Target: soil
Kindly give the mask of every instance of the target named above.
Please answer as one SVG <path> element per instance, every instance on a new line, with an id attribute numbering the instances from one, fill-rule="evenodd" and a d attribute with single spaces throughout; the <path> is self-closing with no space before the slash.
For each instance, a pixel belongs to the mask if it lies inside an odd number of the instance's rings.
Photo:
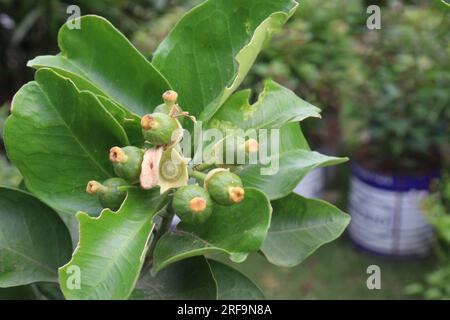
<path id="1" fill-rule="evenodd" d="M 365 169 L 381 174 L 388 175 L 417 175 L 426 174 L 442 167 L 442 158 L 440 154 L 437 150 L 432 150 L 426 155 L 415 154 L 404 158 L 406 161 L 399 162 L 389 158 L 385 153 L 380 153 L 377 147 L 370 145 L 364 145 L 357 150 L 354 154 L 353 159 L 354 160 Z M 406 165 L 405 163 L 410 163 Z"/>

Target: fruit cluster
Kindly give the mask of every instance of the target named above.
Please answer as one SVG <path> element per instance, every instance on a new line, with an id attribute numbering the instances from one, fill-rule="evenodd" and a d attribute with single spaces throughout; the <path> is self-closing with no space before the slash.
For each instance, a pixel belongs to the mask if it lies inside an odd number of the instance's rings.
<path id="1" fill-rule="evenodd" d="M 202 223 L 212 215 L 214 203 L 225 206 L 239 203 L 244 199 L 245 193 L 240 177 L 226 169 L 220 168 L 213 169 L 206 173 L 188 168 L 187 161 L 179 152 L 177 147 L 182 137 L 182 126 L 178 120 L 179 116 L 188 116 L 195 122 L 195 118 L 182 111 L 176 103 L 178 96 L 175 91 L 168 91 L 163 94 L 164 103 L 156 108 L 154 113 L 146 115 L 141 118 L 141 123 L 143 138 L 150 148 L 142 148 L 131 146 L 111 148 L 109 156 L 115 173 L 118 177 L 108 179 L 102 183 L 95 181 L 90 181 L 86 189 L 87 193 L 98 196 L 101 206 L 117 212 L 125 199 L 128 187 L 138 185 L 143 189 L 149 189 L 159 186 L 161 194 L 168 190 L 177 189 L 173 195 L 172 204 L 173 211 L 186 223 Z M 198 184 L 187 184 L 190 176 L 196 180 Z"/>

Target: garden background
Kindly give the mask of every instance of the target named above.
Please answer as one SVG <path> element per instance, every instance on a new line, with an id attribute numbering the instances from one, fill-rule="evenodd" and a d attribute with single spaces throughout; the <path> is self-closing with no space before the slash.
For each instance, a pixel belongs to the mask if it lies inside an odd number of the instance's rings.
<path id="1" fill-rule="evenodd" d="M 336 241 L 321 248 L 301 265 L 290 269 L 273 266 L 257 254 L 251 255 L 247 264 L 241 266 L 241 270 L 255 280 L 270 299 L 353 299 L 450 298 L 450 271 L 446 238 L 450 241 L 450 189 L 445 172 L 448 167 L 450 110 L 450 12 L 441 1 L 402 1 L 338 0 L 334 1 L 302 0 L 299 9 L 280 33 L 276 34 L 261 55 L 243 86 L 261 90 L 257 84 L 269 77 L 294 91 L 301 97 L 322 109 L 323 121 L 308 119 L 302 128 L 314 148 L 328 154 L 359 159 L 368 154 L 373 161 L 367 165 L 383 172 L 416 172 L 438 168 L 443 178 L 431 185 L 431 195 L 421 209 L 443 239 L 434 243 L 432 254 L 419 259 L 394 259 L 369 254 L 355 248 L 346 234 Z M 66 10 L 69 4 L 79 5 L 82 14 L 98 14 L 104 16 L 122 31 L 145 56 L 150 58 L 157 46 L 183 14 L 201 1 L 140 0 L 60 1 L 51 0 L 31 1 L 0 0 L 0 133 L 14 93 L 33 76 L 33 70 L 26 67 L 26 62 L 37 55 L 53 54 L 58 51 L 55 41 L 58 29 L 68 17 Z M 344 210 L 348 208 L 351 162 L 323 172 L 324 177 L 313 181 L 312 185 L 325 185 L 313 194 L 335 204 Z M 19 187 L 22 181 L 19 171 L 10 164 L 0 142 L 0 185 Z M 368 290 L 366 268 L 377 264 L 381 269 L 381 290 Z M 370 4 L 381 7 L 381 30 L 369 30 L 366 24 L 369 14 L 366 10 Z M 26 299 L 26 293 L 17 288 L 17 297 Z"/>

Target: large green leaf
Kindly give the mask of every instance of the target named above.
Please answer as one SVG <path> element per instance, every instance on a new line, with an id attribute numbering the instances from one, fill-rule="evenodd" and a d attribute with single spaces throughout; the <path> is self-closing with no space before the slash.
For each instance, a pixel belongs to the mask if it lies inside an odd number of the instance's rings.
<path id="1" fill-rule="evenodd" d="M 191 225 L 180 223 L 175 231 L 165 234 L 159 241 L 155 249 L 154 256 L 154 268 L 157 272 L 172 263 L 190 257 L 200 255 L 211 252 L 222 252 L 230 255 L 231 259 L 237 262 L 242 262 L 246 257 L 248 253 L 259 249 L 267 233 L 270 222 L 270 204 L 266 196 L 260 191 L 253 189 L 245 189 L 245 199 L 241 203 L 231 206 L 225 206 L 215 205 L 212 216 L 203 224 Z"/>
<path id="2" fill-rule="evenodd" d="M 265 298 L 261 291 L 253 282 L 240 272 L 222 263 L 212 260 L 208 260 L 212 273 L 217 284 L 218 300 L 261 300 Z"/>
<path id="3" fill-rule="evenodd" d="M 320 117 L 320 109 L 299 98 L 295 93 L 271 80 L 266 80 L 264 89 L 256 103 L 250 105 L 251 90 L 244 90 L 236 93 L 230 97 L 214 116 L 210 121 L 209 126 L 213 128 L 239 128 L 244 130 L 251 129 L 265 129 L 280 128 L 287 123 L 292 122 L 298 122 L 310 117 Z"/>
<path id="4" fill-rule="evenodd" d="M 334 206 L 320 200 L 304 198 L 295 194 L 290 195 L 282 199 L 272 202 L 273 210 L 271 226 L 268 234 L 261 249 L 268 260 L 272 263 L 280 266 L 291 267 L 299 264 L 323 244 L 333 241 L 341 235 L 350 221 L 350 216 L 340 210 Z"/>
<path id="5" fill-rule="evenodd" d="M 58 43 L 61 50 L 61 54 L 54 56 L 40 56 L 30 61 L 28 65 L 37 69 L 44 67 L 49 67 L 54 69 L 73 80 L 80 90 L 87 90 L 110 98 L 123 107 L 139 115 L 149 113 L 162 102 L 161 96 L 170 86 L 164 78 L 128 40 L 112 24 L 102 17 L 89 15 L 80 18 L 81 29 L 70 29 L 66 23 L 60 30 L 58 37 Z"/>
<path id="6" fill-rule="evenodd" d="M 264 296 L 260 290 L 253 282 L 240 272 L 222 263 L 212 260 L 208 260 L 201 256 L 183 260 L 170 265 L 156 275 L 152 275 L 149 269 L 145 272 L 139 281 L 130 299 L 151 300 L 208 300 L 212 299 L 227 300 L 251 300 L 264 299 Z"/>
<path id="7" fill-rule="evenodd" d="M 310 150 L 310 147 L 303 133 L 299 123 L 289 123 L 281 127 L 279 132 L 280 138 L 280 148 L 279 152 L 285 152 L 291 150 L 297 150 L 299 149 Z"/>
<path id="8" fill-rule="evenodd" d="M 140 122 L 141 118 L 127 110 L 122 108 L 115 102 L 103 96 L 98 95 L 98 98 L 102 104 L 109 112 L 119 123 L 125 131 L 128 137 L 130 144 L 134 146 L 140 146 L 144 144 L 144 140 L 142 132 L 142 128 Z"/>
<path id="9" fill-rule="evenodd" d="M 58 283 L 35 283 L 37 284 L 32 284 L 33 290 L 39 300 L 64 300 L 64 297 L 62 292 Z"/>
<path id="10" fill-rule="evenodd" d="M 260 163 L 252 165 L 247 165 L 235 172 L 242 178 L 245 187 L 250 187 L 259 189 L 266 193 L 270 200 L 278 199 L 287 196 L 294 189 L 307 173 L 316 168 L 326 166 L 338 164 L 347 161 L 347 158 L 341 158 L 325 156 L 319 153 L 301 149 L 297 150 L 285 151 L 262 159 Z M 263 173 L 262 169 L 268 171 Z"/>
<path id="11" fill-rule="evenodd" d="M 254 62 L 264 43 L 274 31 L 278 30 L 295 11 L 297 4 L 294 0 L 208 0 L 185 15 L 159 47 L 155 53 L 153 63 L 166 77 L 176 90 L 180 92 L 180 101 L 181 107 L 204 121 L 209 120 L 217 110 L 240 85 Z"/>
<path id="12" fill-rule="evenodd" d="M 99 217 L 94 218 L 83 212 L 78 213 L 77 217 L 80 223 L 80 239 L 79 244 L 73 255 L 71 261 L 59 270 L 59 278 L 61 289 L 67 299 L 127 299 L 131 293 L 138 279 L 145 256 L 148 241 L 153 229 L 153 217 L 163 204 L 166 197 L 160 195 L 159 189 L 155 188 L 148 191 L 144 191 L 137 188 L 131 188 L 124 203 L 117 213 L 105 208 Z M 73 285 L 74 273 L 77 268 L 81 276 L 80 289 Z"/>
<path id="13" fill-rule="evenodd" d="M 58 283 L 50 283 L 43 282 L 39 283 L 35 283 L 27 285 L 4 288 L 0 288 L 0 301 L 3 300 L 63 300 L 64 298 L 59 288 Z"/>
<path id="14" fill-rule="evenodd" d="M 160 272 L 155 277 L 149 270 L 145 272 L 138 282 L 130 299 L 149 300 L 212 300 L 217 298 L 217 289 L 215 280 L 212 274 L 209 265 L 204 257 L 195 257 L 175 263 L 169 266 Z"/>
<path id="15" fill-rule="evenodd" d="M 69 232 L 56 212 L 32 196 L 22 191 L 0 187 L 0 287 L 19 286 L 41 281 L 52 281 L 57 282 L 57 270 L 69 260 L 72 250 L 72 244 Z"/>
<path id="16" fill-rule="evenodd" d="M 12 106 L 12 114 L 8 119 L 5 126 L 5 143 L 9 157 L 19 169 L 24 177 L 27 188 L 45 202 L 59 211 L 74 213 L 79 210 L 97 213 L 101 210 L 97 198 L 85 194 L 85 186 L 89 180 L 103 180 L 114 175 L 107 155 L 111 146 L 128 144 L 127 136 L 122 127 L 92 93 L 79 91 L 69 79 L 60 76 L 48 69 L 41 69 L 36 74 L 36 80 L 27 84 L 15 95 Z"/>
<path id="17" fill-rule="evenodd" d="M 36 294 L 32 285 L 24 285 L 26 286 L 21 286 L 5 288 L 0 288 L 0 300 L 37 300 L 37 298 Z"/>

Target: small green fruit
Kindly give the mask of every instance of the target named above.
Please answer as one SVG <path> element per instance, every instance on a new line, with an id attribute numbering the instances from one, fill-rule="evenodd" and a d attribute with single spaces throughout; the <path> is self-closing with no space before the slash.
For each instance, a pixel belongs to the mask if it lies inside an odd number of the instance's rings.
<path id="1" fill-rule="evenodd" d="M 180 218 L 183 221 L 190 224 L 201 223 L 205 222 L 212 214 L 212 201 L 207 191 L 203 188 L 197 185 L 191 185 L 179 188 L 175 194 L 173 199 L 172 206 L 175 212 Z"/>
<path id="2" fill-rule="evenodd" d="M 169 114 L 171 110 L 171 107 L 169 107 L 165 104 L 160 104 L 162 105 L 158 105 L 154 110 L 154 113 L 160 113 Z"/>
<path id="3" fill-rule="evenodd" d="M 222 205 L 230 205 L 238 203 L 244 200 L 245 192 L 243 186 L 242 181 L 239 176 L 224 169 L 215 169 L 208 173 L 205 179 L 205 187 L 211 196 L 213 200 Z"/>
<path id="4" fill-rule="evenodd" d="M 115 173 L 120 177 L 126 180 L 132 184 L 139 182 L 140 175 L 144 152 L 142 149 L 131 146 L 122 148 L 116 147 L 111 148 L 110 153 L 110 161 L 112 162 Z"/>
<path id="5" fill-rule="evenodd" d="M 90 194 L 97 195 L 103 208 L 108 208 L 113 211 L 117 211 L 120 207 L 125 199 L 127 192 L 118 188 L 120 187 L 129 185 L 124 179 L 120 178 L 110 178 L 102 183 L 95 181 L 90 181 L 87 186 L 86 192 Z"/>
<path id="6" fill-rule="evenodd" d="M 160 146 L 161 145 L 167 145 L 173 142 L 178 138 L 174 134 L 175 130 L 181 129 L 178 121 L 174 118 L 166 114 L 162 113 L 154 113 L 143 116 L 141 120 L 141 124 L 143 135 L 145 140 L 154 145 Z"/>

